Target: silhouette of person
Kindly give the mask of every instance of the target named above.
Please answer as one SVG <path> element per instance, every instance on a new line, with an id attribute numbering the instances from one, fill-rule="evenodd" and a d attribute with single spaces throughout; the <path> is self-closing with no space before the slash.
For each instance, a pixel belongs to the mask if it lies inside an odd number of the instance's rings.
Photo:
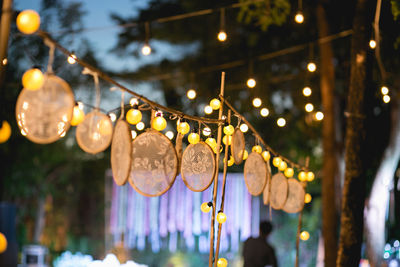
<path id="1" fill-rule="evenodd" d="M 260 224 L 260 233 L 259 237 L 255 238 L 251 237 L 246 240 L 244 244 L 243 252 L 244 262 L 244 267 L 277 267 L 277 261 L 274 249 L 267 241 L 267 238 L 271 232 L 273 228 L 272 224 L 267 221 L 261 221 Z"/>

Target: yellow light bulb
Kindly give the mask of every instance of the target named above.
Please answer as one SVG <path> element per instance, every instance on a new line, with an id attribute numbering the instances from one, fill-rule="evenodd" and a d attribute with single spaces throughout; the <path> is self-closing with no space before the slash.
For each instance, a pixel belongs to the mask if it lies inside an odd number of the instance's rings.
<path id="1" fill-rule="evenodd" d="M 4 234 L 0 232 L 0 254 L 6 251 L 7 247 L 7 240 Z"/>
<path id="2" fill-rule="evenodd" d="M 205 114 L 209 114 L 208 115 L 212 113 L 213 111 L 212 107 L 208 105 L 207 104 L 204 108 L 204 110 Z"/>
<path id="3" fill-rule="evenodd" d="M 284 171 L 284 175 L 288 178 L 289 178 L 293 177 L 294 173 L 294 172 L 293 168 L 286 168 Z"/>
<path id="4" fill-rule="evenodd" d="M 314 106 L 310 103 L 307 103 L 305 106 L 306 113 L 307 112 L 312 112 L 314 110 Z"/>
<path id="5" fill-rule="evenodd" d="M 306 204 L 311 202 L 312 198 L 312 196 L 308 193 L 306 193 L 305 196 L 305 200 L 304 201 Z"/>
<path id="6" fill-rule="evenodd" d="M 302 24 L 304 21 L 304 15 L 299 11 L 298 11 L 295 16 L 295 22 L 299 24 Z"/>
<path id="7" fill-rule="evenodd" d="M 166 135 L 168 139 L 172 140 L 174 137 L 174 133 L 172 131 L 168 131 L 164 134 Z"/>
<path id="8" fill-rule="evenodd" d="M 150 46 L 147 44 L 145 44 L 142 48 L 141 50 L 142 54 L 146 56 L 150 55 L 152 50 Z"/>
<path id="9" fill-rule="evenodd" d="M 263 158 L 266 162 L 269 161 L 270 157 L 270 155 L 269 151 L 263 151 L 261 155 L 262 155 Z"/>
<path id="10" fill-rule="evenodd" d="M 389 103 L 391 99 L 389 95 L 384 95 L 383 98 L 383 102 L 385 103 Z"/>
<path id="11" fill-rule="evenodd" d="M 250 88 L 254 88 L 256 86 L 256 82 L 254 78 L 249 78 L 247 81 L 247 86 Z"/>
<path id="12" fill-rule="evenodd" d="M 197 95 L 195 90 L 194 89 L 190 89 L 189 91 L 188 89 L 186 96 L 187 94 L 188 99 L 192 100 L 196 98 L 196 94 Z"/>
<path id="13" fill-rule="evenodd" d="M 22 79 L 22 83 L 23 87 L 29 90 L 37 90 L 41 88 L 44 82 L 44 76 L 40 69 L 36 68 L 33 68 L 28 70 L 23 74 Z"/>
<path id="14" fill-rule="evenodd" d="M 186 122 L 180 122 L 177 127 L 177 131 L 181 134 L 183 135 L 187 134 L 190 130 L 190 125 Z"/>
<path id="15" fill-rule="evenodd" d="M 144 129 L 145 128 L 145 124 L 142 122 L 138 122 L 140 123 L 136 124 L 136 129 L 140 131 Z"/>
<path id="16" fill-rule="evenodd" d="M 267 117 L 269 114 L 269 110 L 266 108 L 262 108 L 260 111 L 261 116 L 263 117 Z"/>
<path id="17" fill-rule="evenodd" d="M 71 54 L 67 59 L 68 63 L 71 64 L 71 65 L 76 63 L 76 58 L 77 58 L 75 54 Z"/>
<path id="18" fill-rule="evenodd" d="M 308 172 L 307 175 L 307 181 L 310 182 L 314 180 L 315 176 L 313 172 Z"/>
<path id="19" fill-rule="evenodd" d="M 218 110 L 220 108 L 221 104 L 220 100 L 219 100 L 215 98 L 210 101 L 210 105 L 213 110 Z"/>
<path id="20" fill-rule="evenodd" d="M 217 219 L 218 223 L 222 224 L 226 222 L 227 218 L 225 214 L 222 212 L 218 212 L 217 217 Z"/>
<path id="21" fill-rule="evenodd" d="M 155 117 L 153 120 L 152 124 L 152 128 L 158 131 L 161 131 L 165 129 L 167 125 L 167 124 L 166 120 L 162 117 L 161 116 L 159 117 Z"/>
<path id="22" fill-rule="evenodd" d="M 139 104 L 139 102 L 137 98 L 131 98 L 129 102 L 132 107 Z"/>
<path id="23" fill-rule="evenodd" d="M 249 128 L 247 124 L 244 123 L 240 125 L 240 130 L 244 133 L 246 133 L 247 132 Z"/>
<path id="24" fill-rule="evenodd" d="M 232 125 L 227 125 L 229 126 L 225 126 L 223 129 L 224 134 L 228 135 L 232 135 L 233 134 L 235 129 L 234 128 Z"/>
<path id="25" fill-rule="evenodd" d="M 234 158 L 231 156 L 230 156 L 227 163 L 227 166 L 232 166 L 234 163 Z M 224 161 L 225 163 L 225 158 Z"/>
<path id="26" fill-rule="evenodd" d="M 211 147 L 212 147 L 217 144 L 215 139 L 211 137 L 208 138 L 204 141 Z"/>
<path id="27" fill-rule="evenodd" d="M 252 152 L 255 152 L 261 154 L 262 152 L 262 147 L 260 145 L 256 145 L 252 147 Z"/>
<path id="28" fill-rule="evenodd" d="M 219 258 L 217 262 L 217 267 L 227 267 L 228 263 L 226 259 L 224 258 Z"/>
<path id="29" fill-rule="evenodd" d="M 307 68 L 309 72 L 315 72 L 317 67 L 316 68 L 316 64 L 314 62 L 310 62 L 309 64 L 308 62 Z"/>
<path id="30" fill-rule="evenodd" d="M 310 87 L 304 87 L 302 93 L 303 91 L 303 95 L 307 97 L 311 95 L 312 93 L 312 91 Z"/>
<path id="31" fill-rule="evenodd" d="M 279 118 L 277 121 L 277 125 L 280 127 L 284 127 L 286 124 L 286 120 L 283 118 Z"/>
<path id="32" fill-rule="evenodd" d="M 243 156 L 243 160 L 246 160 L 248 158 L 248 154 L 247 150 L 244 150 Z"/>
<path id="33" fill-rule="evenodd" d="M 212 207 L 212 203 L 210 202 L 203 202 L 201 205 L 201 211 L 205 213 L 207 213 L 211 211 Z"/>
<path id="34" fill-rule="evenodd" d="M 298 174 L 298 177 L 301 182 L 302 181 L 306 181 L 307 180 L 307 176 L 306 172 L 302 171 Z"/>
<path id="35" fill-rule="evenodd" d="M 200 137 L 199 134 L 195 133 L 190 133 L 188 136 L 188 140 L 190 144 L 196 144 L 200 141 Z"/>
<path id="36" fill-rule="evenodd" d="M 10 125 L 7 121 L 3 121 L 2 126 L 0 129 L 0 143 L 4 143 L 10 138 L 12 130 L 11 132 L 11 128 Z"/>
<path id="37" fill-rule="evenodd" d="M 286 162 L 282 160 L 280 164 L 279 165 L 278 169 L 281 171 L 282 171 L 286 170 L 287 166 L 287 163 Z"/>
<path id="38" fill-rule="evenodd" d="M 70 123 L 72 126 L 76 126 L 80 124 L 84 119 L 85 115 L 84 111 L 78 106 L 80 105 L 75 105 L 73 111 L 73 115 Z"/>
<path id="39" fill-rule="evenodd" d="M 321 112 L 319 111 L 315 113 L 315 118 L 318 122 L 319 121 L 323 120 L 324 116 L 323 112 Z"/>
<path id="40" fill-rule="evenodd" d="M 304 241 L 307 241 L 310 237 L 310 236 L 309 232 L 305 231 L 302 231 L 300 234 L 300 239 Z"/>
<path id="41" fill-rule="evenodd" d="M 217 37 L 220 42 L 222 42 L 226 41 L 227 37 L 227 36 L 226 32 L 222 31 L 219 32 Z"/>
<path id="42" fill-rule="evenodd" d="M 126 121 L 130 124 L 135 125 L 139 123 L 142 119 L 142 114 L 140 110 L 136 109 L 129 109 L 126 115 Z"/>
<path id="43" fill-rule="evenodd" d="M 277 167 L 277 169 L 280 165 L 282 161 L 283 160 L 279 157 L 274 157 L 272 164 L 273 162 L 273 166 Z"/>
<path id="44" fill-rule="evenodd" d="M 21 12 L 20 12 L 18 16 L 17 15 L 17 20 L 16 22 L 18 30 L 25 34 L 32 34 L 36 32 L 39 29 L 40 25 L 40 17 L 38 13 L 36 11 L 32 10 L 25 10 Z"/>
<path id="45" fill-rule="evenodd" d="M 387 95 L 389 92 L 389 90 L 387 86 L 382 86 L 381 88 L 381 92 L 383 95 Z"/>
<path id="46" fill-rule="evenodd" d="M 371 49 L 375 49 L 376 47 L 376 41 L 372 39 L 369 41 L 369 45 Z"/>
<path id="47" fill-rule="evenodd" d="M 232 140 L 232 136 L 230 135 L 225 135 L 222 140 L 223 142 L 223 144 L 228 145 L 231 145 Z M 228 144 L 227 143 L 228 141 Z"/>
<path id="48" fill-rule="evenodd" d="M 257 108 L 261 106 L 262 102 L 263 101 L 259 98 L 257 97 L 255 98 L 254 98 L 252 102 L 253 106 Z"/>
<path id="49" fill-rule="evenodd" d="M 202 132 L 204 136 L 209 136 L 211 133 L 211 129 L 209 127 L 205 127 Z"/>

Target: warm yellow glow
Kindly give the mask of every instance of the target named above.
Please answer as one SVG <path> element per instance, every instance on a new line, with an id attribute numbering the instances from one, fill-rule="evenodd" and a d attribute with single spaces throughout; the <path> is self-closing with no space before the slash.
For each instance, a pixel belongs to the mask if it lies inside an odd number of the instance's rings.
<path id="1" fill-rule="evenodd" d="M 369 45 L 371 49 L 375 49 L 376 47 L 376 41 L 372 39 L 369 41 Z"/>
<path id="2" fill-rule="evenodd" d="M 207 104 L 204 108 L 204 110 L 205 114 L 209 114 L 208 115 L 212 113 L 213 111 L 212 107 L 208 105 Z"/>
<path id="3" fill-rule="evenodd" d="M 142 54 L 146 56 L 150 55 L 152 50 L 150 46 L 147 44 L 145 44 L 142 48 L 141 50 Z"/>
<path id="4" fill-rule="evenodd" d="M 104 118 L 99 121 L 97 126 L 99 130 L 100 134 L 105 135 L 111 135 L 113 130 L 112 125 L 109 119 L 108 118 Z"/>
<path id="5" fill-rule="evenodd" d="M 145 128 L 145 124 L 142 122 L 140 122 L 136 124 L 136 129 L 140 131 L 144 129 Z"/>
<path id="6" fill-rule="evenodd" d="M 246 160 L 248 158 L 248 154 L 247 150 L 244 150 L 243 156 L 243 160 Z"/>
<path id="7" fill-rule="evenodd" d="M 230 156 L 227 163 L 227 166 L 233 166 L 234 164 L 234 158 L 231 156 Z M 224 161 L 225 163 L 225 158 Z"/>
<path id="8" fill-rule="evenodd" d="M 223 144 L 228 145 L 231 145 L 232 140 L 232 136 L 230 135 L 224 135 L 223 139 L 222 137 Z M 227 143 L 228 141 L 228 144 Z"/>
<path id="9" fill-rule="evenodd" d="M 17 22 L 16 20 L 17 27 L 22 33 L 27 34 L 32 34 L 38 30 L 40 26 L 40 17 L 38 13 L 36 11 L 32 10 L 23 10 L 17 17 Z"/>
<path id="10" fill-rule="evenodd" d="M 307 176 L 306 172 L 302 171 L 298 174 L 298 177 L 301 182 L 302 181 L 306 181 L 307 180 Z"/>
<path id="11" fill-rule="evenodd" d="M 303 91 L 303 95 L 307 97 L 311 95 L 312 93 L 312 91 L 310 87 L 304 87 L 302 93 Z"/>
<path id="12" fill-rule="evenodd" d="M 109 113 L 109 116 L 112 122 L 115 122 L 117 117 L 116 118 L 116 114 L 114 113 Z"/>
<path id="13" fill-rule="evenodd" d="M 212 207 L 212 203 L 210 202 L 203 202 L 201 205 L 201 211 L 205 213 L 207 213 L 211 211 Z"/>
<path id="14" fill-rule="evenodd" d="M 279 157 L 274 157 L 272 162 L 273 164 L 273 166 L 278 167 L 279 167 L 282 161 L 283 160 Z"/>
<path id="15" fill-rule="evenodd" d="M 224 134 L 228 135 L 232 135 L 234 131 L 234 127 L 232 125 L 228 125 L 224 127 L 223 130 Z"/>
<path id="16" fill-rule="evenodd" d="M 152 122 L 152 128 L 158 131 L 161 131 L 165 129 L 167 125 L 167 123 L 165 119 L 161 116 L 157 117 L 155 117 Z"/>
<path id="17" fill-rule="evenodd" d="M 244 133 L 246 133 L 247 132 L 249 128 L 247 124 L 244 123 L 240 125 L 240 130 Z"/>
<path id="18" fill-rule="evenodd" d="M 83 110 L 78 106 L 80 105 L 75 105 L 73 111 L 73 115 L 70 123 L 72 126 L 76 126 L 80 124 L 84 119 L 85 115 Z"/>
<path id="19" fill-rule="evenodd" d="M 309 72 L 315 72 L 317 67 L 315 63 L 314 62 L 310 62 L 309 64 L 308 62 L 307 68 Z"/>
<path id="20" fill-rule="evenodd" d="M 315 118 L 318 122 L 319 121 L 323 120 L 324 116 L 323 112 L 319 111 L 317 113 L 316 111 Z"/>
<path id="21" fill-rule="evenodd" d="M 190 125 L 186 122 L 180 122 L 177 127 L 177 131 L 181 134 L 183 135 L 187 134 L 190 130 Z"/>
<path id="22" fill-rule="evenodd" d="M 287 163 L 286 162 L 282 160 L 278 167 L 279 170 L 282 171 L 286 170 L 287 166 Z"/>
<path id="23" fill-rule="evenodd" d="M 209 127 L 205 127 L 202 132 L 204 136 L 209 136 L 211 133 L 211 129 Z"/>
<path id="24" fill-rule="evenodd" d="M 252 152 L 255 152 L 261 154 L 262 152 L 262 147 L 260 145 L 256 145 L 252 147 Z"/>
<path id="25" fill-rule="evenodd" d="M 218 36 L 217 36 L 219 41 L 222 42 L 226 41 L 227 37 L 227 36 L 226 32 L 222 31 L 221 30 L 218 34 Z"/>
<path id="26" fill-rule="evenodd" d="M 6 121 L 4 120 L 2 123 L 2 127 L 0 129 L 0 143 L 4 143 L 10 138 L 12 130 L 11 132 L 11 129 L 10 124 Z"/>
<path id="27" fill-rule="evenodd" d="M 277 121 L 277 125 L 280 127 L 284 127 L 286 124 L 286 120 L 283 118 L 279 118 Z"/>
<path id="28" fill-rule="evenodd" d="M 134 139 L 137 137 L 137 132 L 135 130 L 131 130 L 131 134 L 133 140 Z"/>
<path id="29" fill-rule="evenodd" d="M 139 104 L 139 102 L 137 98 L 131 98 L 129 102 L 132 107 Z"/>
<path id="30" fill-rule="evenodd" d="M 194 89 L 190 89 L 189 91 L 188 89 L 186 96 L 187 94 L 188 99 L 192 100 L 196 98 L 197 94 L 195 90 Z"/>
<path id="31" fill-rule="evenodd" d="M 381 92 L 383 95 L 387 95 L 389 92 L 389 90 L 387 86 L 382 86 L 381 88 Z"/>
<path id="32" fill-rule="evenodd" d="M 8 243 L 7 245 L 7 240 L 4 234 L 0 232 L 0 254 L 6 251 L 7 247 Z"/>
<path id="33" fill-rule="evenodd" d="M 307 112 L 311 112 L 315 109 L 314 108 L 313 104 L 309 103 L 308 102 L 305 106 L 306 113 Z"/>
<path id="34" fill-rule="evenodd" d="M 383 102 L 385 103 L 389 103 L 390 101 L 391 100 L 389 95 L 384 95 L 383 98 Z"/>
<path id="35" fill-rule="evenodd" d="M 136 109 L 129 109 L 126 115 L 126 119 L 128 123 L 134 125 L 139 123 L 142 119 L 142 114 L 140 110 Z"/>
<path id="36" fill-rule="evenodd" d="M 293 177 L 294 173 L 294 172 L 293 168 L 286 168 L 284 172 L 284 175 L 288 178 L 289 178 Z"/>
<path id="37" fill-rule="evenodd" d="M 313 172 L 308 172 L 307 175 L 307 181 L 311 182 L 312 181 L 314 180 L 315 176 Z"/>
<path id="38" fill-rule="evenodd" d="M 256 86 L 256 82 L 254 78 L 249 78 L 247 81 L 247 86 L 250 88 L 254 88 Z"/>
<path id="39" fill-rule="evenodd" d="M 7 65 L 8 61 L 7 57 L 6 59 L 5 57 L 2 61 L 2 65 L 4 66 Z"/>
<path id="40" fill-rule="evenodd" d="M 262 102 L 262 100 L 261 99 L 256 97 L 257 98 L 254 98 L 252 102 L 253 106 L 257 108 L 261 106 Z"/>
<path id="41" fill-rule="evenodd" d="M 171 131 L 167 131 L 165 134 L 167 137 L 168 138 L 171 140 L 174 138 L 174 133 Z"/>
<path id="42" fill-rule="evenodd" d="M 222 212 L 218 212 L 217 217 L 217 219 L 218 223 L 222 224 L 226 222 L 227 218 L 225 214 Z"/>
<path id="43" fill-rule="evenodd" d="M 188 136 L 188 140 L 190 144 L 196 144 L 200 141 L 200 137 L 199 134 L 195 133 L 190 133 Z"/>
<path id="44" fill-rule="evenodd" d="M 305 196 L 304 202 L 306 203 L 310 203 L 312 199 L 312 196 L 308 193 L 306 193 Z"/>
<path id="45" fill-rule="evenodd" d="M 305 231 L 302 231 L 300 234 L 300 239 L 304 241 L 307 241 L 310 237 L 310 236 L 309 232 Z"/>
<path id="46" fill-rule="evenodd" d="M 215 139 L 211 137 L 207 138 L 205 141 L 211 148 L 217 144 Z"/>
<path id="47" fill-rule="evenodd" d="M 299 11 L 298 11 L 295 16 L 295 22 L 299 24 L 302 24 L 304 21 L 304 15 Z"/>
<path id="48" fill-rule="evenodd" d="M 217 267 L 227 267 L 228 263 L 226 259 L 224 258 L 219 258 L 217 262 Z"/>
<path id="49" fill-rule="evenodd" d="M 28 70 L 23 74 L 22 79 L 22 83 L 23 87 L 29 90 L 37 90 L 41 88 L 43 84 L 44 80 L 44 76 L 40 69 L 37 68 L 33 68 Z"/>
<path id="50" fill-rule="evenodd" d="M 270 157 L 271 157 L 269 151 L 263 151 L 261 155 L 262 155 L 263 158 L 266 162 L 269 161 Z"/>
<path id="51" fill-rule="evenodd" d="M 210 101 L 210 105 L 213 110 L 218 110 L 220 108 L 221 104 L 220 100 L 219 100 L 215 98 Z"/>
<path id="52" fill-rule="evenodd" d="M 267 117 L 269 114 L 269 110 L 266 108 L 262 108 L 260 111 L 261 116 L 263 117 Z"/>
<path id="53" fill-rule="evenodd" d="M 71 54 L 67 59 L 68 63 L 71 64 L 71 65 L 76 63 L 76 58 L 77 58 L 75 54 Z"/>

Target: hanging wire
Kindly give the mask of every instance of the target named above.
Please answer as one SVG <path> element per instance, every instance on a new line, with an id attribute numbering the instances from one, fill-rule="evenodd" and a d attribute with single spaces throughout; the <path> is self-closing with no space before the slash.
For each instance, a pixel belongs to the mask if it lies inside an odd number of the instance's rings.
<path id="1" fill-rule="evenodd" d="M 44 39 L 44 43 L 49 47 L 49 55 L 47 69 L 47 73 L 51 74 L 53 73 L 53 69 L 52 66 L 54 61 L 55 45 L 55 44 L 48 39 Z"/>

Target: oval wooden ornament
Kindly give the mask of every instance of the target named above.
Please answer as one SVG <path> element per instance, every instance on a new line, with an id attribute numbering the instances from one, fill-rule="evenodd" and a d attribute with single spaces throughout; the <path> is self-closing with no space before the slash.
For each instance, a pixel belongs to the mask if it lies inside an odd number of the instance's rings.
<path id="1" fill-rule="evenodd" d="M 181 172 L 182 178 L 186 186 L 191 190 L 196 192 L 200 192 L 206 190 L 211 184 L 213 180 L 215 172 L 216 167 L 214 154 L 211 148 L 204 142 L 200 142 L 195 144 L 191 144 L 184 150 L 182 158 L 181 167 Z"/>
<path id="2" fill-rule="evenodd" d="M 246 161 L 244 167 L 244 177 L 246 186 L 248 190 L 251 195 L 256 196 L 260 195 L 263 191 L 265 187 L 267 178 L 267 167 L 264 160 L 261 155 L 255 152 L 251 152 Z"/>
<path id="3" fill-rule="evenodd" d="M 111 149 L 111 167 L 115 183 L 120 186 L 124 185 L 127 181 L 129 177 L 131 166 L 132 144 L 130 128 L 127 122 L 121 119 L 119 119 L 116 123 L 112 140 Z"/>
<path id="4" fill-rule="evenodd" d="M 245 148 L 245 140 L 244 135 L 240 129 L 238 128 L 236 128 L 232 136 L 231 152 L 235 162 L 235 164 L 241 164 L 243 161 L 243 156 Z"/>
<path id="5" fill-rule="evenodd" d="M 41 88 L 37 90 L 29 90 L 25 88 L 19 94 L 16 104 L 16 117 L 18 125 L 21 131 L 30 141 L 41 144 L 48 144 L 56 141 L 65 135 L 70 126 L 70 122 L 72 118 L 74 105 L 75 105 L 74 96 L 69 85 L 62 79 L 52 74 L 44 74 L 44 82 Z"/>
<path id="6" fill-rule="evenodd" d="M 288 213 L 296 213 L 302 210 L 304 206 L 305 192 L 305 191 L 301 183 L 297 180 L 293 178 L 289 178 L 291 179 L 288 179 L 288 196 L 285 204 L 282 210 Z"/>
<path id="7" fill-rule="evenodd" d="M 288 191 L 288 184 L 287 179 L 283 174 L 279 172 L 272 177 L 271 181 L 270 200 L 270 204 L 272 208 L 277 209 L 282 209 L 284 206 L 287 199 Z"/>
<path id="8" fill-rule="evenodd" d="M 266 185 L 263 192 L 263 201 L 264 205 L 268 205 L 270 201 L 271 183 L 271 169 L 268 161 L 267 163 L 267 180 Z"/>
<path id="9" fill-rule="evenodd" d="M 178 158 L 174 147 L 168 138 L 160 132 L 153 130 L 149 130 L 135 138 L 132 143 L 132 161 L 131 170 L 129 178 L 129 182 L 136 191 L 143 195 L 152 197 L 164 194 L 173 184 L 176 178 L 178 170 Z"/>

